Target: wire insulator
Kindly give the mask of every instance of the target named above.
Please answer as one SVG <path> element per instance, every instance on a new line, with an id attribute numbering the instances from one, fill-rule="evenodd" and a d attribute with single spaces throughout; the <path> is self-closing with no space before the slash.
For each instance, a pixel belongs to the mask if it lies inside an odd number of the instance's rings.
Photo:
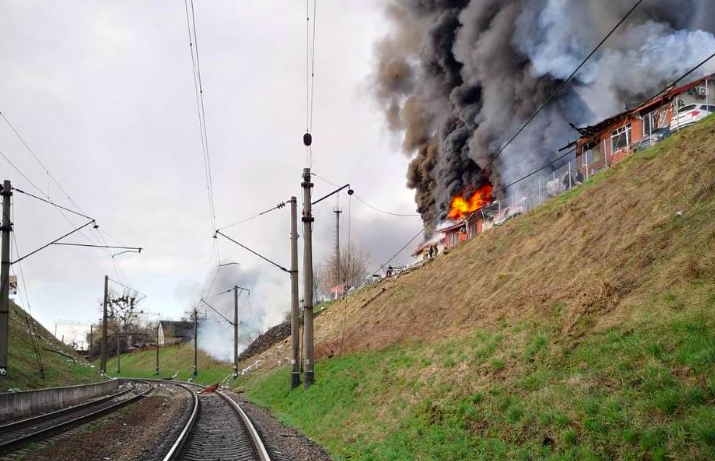
<path id="1" fill-rule="evenodd" d="M 303 136 L 303 142 L 306 147 L 308 147 L 312 145 L 312 135 L 308 132 L 306 132 Z"/>

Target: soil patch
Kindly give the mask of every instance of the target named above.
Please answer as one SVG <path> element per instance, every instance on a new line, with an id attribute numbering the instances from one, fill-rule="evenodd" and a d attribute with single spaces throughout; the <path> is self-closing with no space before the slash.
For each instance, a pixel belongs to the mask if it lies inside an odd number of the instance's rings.
<path id="1" fill-rule="evenodd" d="M 147 459 L 157 447 L 174 428 L 176 422 L 180 417 L 188 402 L 188 395 L 182 398 L 184 393 L 177 393 L 173 396 L 173 392 L 164 389 L 111 415 L 59 437 L 55 442 L 44 444 L 35 450 L 28 452 L 19 459 L 30 461 L 40 461 L 50 459 L 54 461 L 75 461 L 79 459 L 90 459 L 125 461 Z"/>

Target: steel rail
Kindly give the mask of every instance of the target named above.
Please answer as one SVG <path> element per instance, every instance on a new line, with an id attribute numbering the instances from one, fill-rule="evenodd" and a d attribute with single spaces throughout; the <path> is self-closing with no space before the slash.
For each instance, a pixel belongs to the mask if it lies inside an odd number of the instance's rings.
<path id="1" fill-rule="evenodd" d="M 217 390 L 215 392 L 230 405 L 239 418 L 239 420 L 244 426 L 248 433 L 254 448 L 259 457 L 260 461 L 271 461 L 270 456 L 258 432 L 247 415 L 234 400 L 222 392 Z M 180 444 L 183 445 L 189 437 L 193 428 L 186 430 L 195 423 L 192 420 L 191 425 L 187 424 L 179 439 L 174 445 Z M 181 452 L 180 449 L 174 451 L 172 446 L 172 453 L 163 459 L 166 461 L 174 461 Z M 174 382 L 172 383 L 188 389 L 188 386 L 194 386 L 203 390 L 206 386 L 193 383 L 180 383 Z M 198 401 L 198 398 L 195 392 L 191 392 Z M 195 407 L 195 410 L 198 410 L 200 404 Z"/>
<path id="2" fill-rule="evenodd" d="M 150 393 L 155 388 L 151 383 L 145 382 L 150 385 L 147 390 L 133 397 L 121 401 L 114 404 L 97 410 L 48 427 L 10 440 L 6 442 L 0 443 L 0 453 L 6 453 L 12 448 L 40 438 L 46 438 L 53 434 L 90 421 L 105 414 L 111 413 L 144 397 Z M 133 390 L 137 386 L 134 384 Z"/>
<path id="3" fill-rule="evenodd" d="M 192 396 L 193 400 L 193 408 L 190 417 L 172 447 L 164 458 L 164 461 L 171 461 L 177 459 L 178 456 L 194 426 L 198 415 L 198 411 L 200 407 L 200 402 L 195 392 L 182 383 L 170 382 L 170 383 L 182 388 L 189 392 Z"/>
<path id="4" fill-rule="evenodd" d="M 231 398 L 222 392 L 216 390 L 216 393 L 229 403 L 239 415 L 248 431 L 261 461 L 272 461 L 265 446 L 257 431 L 247 415 L 239 405 Z"/>

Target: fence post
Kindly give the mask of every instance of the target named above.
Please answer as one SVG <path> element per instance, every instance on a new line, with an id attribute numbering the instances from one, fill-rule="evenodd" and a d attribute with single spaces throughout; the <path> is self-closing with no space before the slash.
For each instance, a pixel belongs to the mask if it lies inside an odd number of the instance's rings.
<path id="1" fill-rule="evenodd" d="M 569 185 L 569 189 L 571 189 L 573 186 L 572 176 L 571 161 L 569 161 L 568 166 Z"/>
<path id="2" fill-rule="evenodd" d="M 538 180 L 539 194 L 539 203 L 540 205 L 542 201 L 541 184 L 541 179 L 539 176 Z"/>

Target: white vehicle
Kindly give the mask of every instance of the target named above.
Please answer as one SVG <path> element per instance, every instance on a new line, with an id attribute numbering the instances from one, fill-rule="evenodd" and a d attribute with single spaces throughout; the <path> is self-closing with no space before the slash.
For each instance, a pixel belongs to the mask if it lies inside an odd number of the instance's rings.
<path id="1" fill-rule="evenodd" d="M 673 131 L 687 127 L 703 119 L 709 115 L 715 112 L 715 105 L 696 104 L 692 104 L 681 108 L 673 118 L 670 126 L 670 130 Z"/>

